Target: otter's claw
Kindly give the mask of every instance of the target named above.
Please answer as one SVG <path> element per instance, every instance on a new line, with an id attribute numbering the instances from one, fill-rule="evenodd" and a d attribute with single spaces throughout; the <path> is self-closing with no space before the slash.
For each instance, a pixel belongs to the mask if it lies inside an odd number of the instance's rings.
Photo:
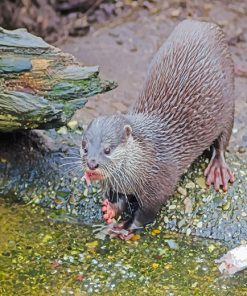
<path id="1" fill-rule="evenodd" d="M 219 191 L 220 186 L 222 186 L 224 191 L 227 191 L 228 184 L 229 180 L 231 183 L 234 182 L 234 177 L 232 173 L 227 165 L 223 159 L 214 158 L 209 164 L 205 171 L 204 175 L 206 176 L 206 184 L 209 186 L 213 183 L 216 191 Z"/>
<path id="2" fill-rule="evenodd" d="M 114 207 L 114 203 L 113 205 L 108 199 L 105 199 L 102 203 L 102 207 L 103 217 L 105 221 L 107 224 L 111 224 L 112 223 L 112 219 L 117 216 L 117 210 L 115 205 Z"/>

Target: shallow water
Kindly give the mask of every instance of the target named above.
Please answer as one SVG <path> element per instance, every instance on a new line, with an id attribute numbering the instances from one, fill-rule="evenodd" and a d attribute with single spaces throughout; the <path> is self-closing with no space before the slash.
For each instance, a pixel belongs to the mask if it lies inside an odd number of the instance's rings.
<path id="1" fill-rule="evenodd" d="M 0 295 L 83 295 L 96 294 L 109 295 L 247 295 L 247 272 L 243 272 L 231 278 L 222 278 L 214 261 L 226 251 L 225 247 L 218 242 L 183 236 L 163 230 L 147 229 L 139 240 L 127 242 L 115 239 L 97 240 L 91 228 L 85 225 L 66 222 L 60 223 L 54 222 L 55 213 L 39 207 L 17 204 L 8 204 L 0 200 Z M 57 213 L 61 220 L 66 220 L 61 213 Z"/>

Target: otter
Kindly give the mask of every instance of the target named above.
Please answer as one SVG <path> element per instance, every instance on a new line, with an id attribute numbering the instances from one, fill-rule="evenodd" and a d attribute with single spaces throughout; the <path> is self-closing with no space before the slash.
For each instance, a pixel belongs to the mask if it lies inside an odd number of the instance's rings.
<path id="1" fill-rule="evenodd" d="M 107 223 L 112 223 L 112 219 L 127 209 L 129 196 L 136 196 L 138 207 L 130 219 L 119 226 L 127 231 L 125 238 L 130 238 L 135 232 L 153 221 L 163 205 L 173 193 L 180 177 L 197 157 L 212 146 L 213 150 L 211 159 L 205 171 L 206 182 L 209 187 L 212 183 L 217 191 L 222 186 L 223 190 L 227 190 L 228 182 L 234 182 L 234 177 L 225 161 L 224 154 L 230 138 L 234 119 L 234 85 L 233 62 L 222 31 L 216 24 L 191 20 L 186 20 L 178 24 L 152 60 L 144 86 L 138 99 L 126 114 L 119 114 L 108 116 L 102 116 L 93 120 L 87 128 L 83 136 L 81 149 L 83 166 L 85 166 L 85 177 L 88 181 L 100 179 L 106 195 L 102 205 L 103 217 Z M 119 197 L 112 201 L 109 197 L 110 192 L 119 193 Z"/>

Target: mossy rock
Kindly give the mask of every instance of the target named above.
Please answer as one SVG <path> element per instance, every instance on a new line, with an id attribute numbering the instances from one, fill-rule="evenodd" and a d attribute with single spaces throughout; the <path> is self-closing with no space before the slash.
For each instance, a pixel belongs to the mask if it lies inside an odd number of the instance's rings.
<path id="1" fill-rule="evenodd" d="M 116 87 L 116 83 L 112 81 L 102 81 L 99 77 L 99 71 L 98 66 L 86 67 L 77 62 L 72 55 L 64 53 L 59 49 L 48 44 L 40 38 L 28 33 L 25 29 L 21 29 L 10 31 L 0 28 L 0 132 L 10 132 L 18 130 L 33 129 L 48 129 L 62 126 L 66 124 L 71 118 L 76 110 L 83 107 L 87 101 L 87 97 L 110 90 Z"/>

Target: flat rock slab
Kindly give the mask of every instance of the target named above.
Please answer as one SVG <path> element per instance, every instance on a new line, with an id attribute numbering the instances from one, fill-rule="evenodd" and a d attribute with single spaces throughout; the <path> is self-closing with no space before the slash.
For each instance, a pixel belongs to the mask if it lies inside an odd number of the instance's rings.
<path id="1" fill-rule="evenodd" d="M 89 67 L 85 67 L 76 61 L 72 55 L 66 54 L 59 49 L 48 44 L 40 38 L 28 33 L 25 29 L 21 29 L 10 31 L 0 28 L 0 132 L 8 132 L 19 130 L 39 128 L 46 129 L 62 126 L 68 122 L 76 110 L 82 108 L 87 101 L 87 97 L 110 90 L 116 87 L 116 83 L 112 81 L 103 81 L 98 77 L 99 71 L 98 66 Z"/>
<path id="2" fill-rule="evenodd" d="M 0 28 L 0 45 L 3 46 L 9 47 L 34 48 L 47 49 L 51 46 L 47 43 L 41 38 L 28 33 L 26 29 L 17 29 L 12 31 L 3 29 L 4 28 Z"/>

